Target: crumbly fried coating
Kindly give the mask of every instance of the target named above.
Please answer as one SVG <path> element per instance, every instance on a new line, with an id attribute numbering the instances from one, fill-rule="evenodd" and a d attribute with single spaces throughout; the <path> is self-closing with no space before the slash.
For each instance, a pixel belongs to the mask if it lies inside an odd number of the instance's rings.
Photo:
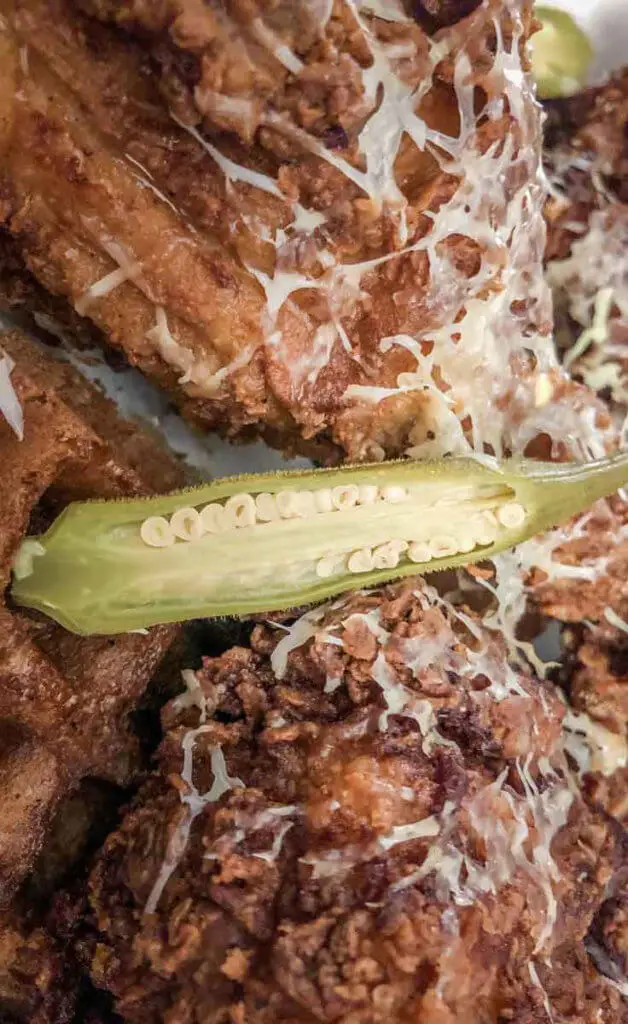
<path id="1" fill-rule="evenodd" d="M 565 541 L 554 549 L 553 555 L 557 570 L 555 577 L 548 579 L 545 570 L 536 570 L 531 582 L 535 600 L 546 615 L 567 623 L 580 623 L 583 619 L 601 623 L 607 631 L 614 632 L 612 623 L 605 620 L 605 609 L 613 610 L 622 620 L 628 616 L 628 593 L 626 589 L 626 575 L 628 571 L 628 503 L 618 495 L 598 503 L 570 529 L 565 532 Z M 560 577 L 560 564 L 568 567 L 564 576 Z"/>
<path id="2" fill-rule="evenodd" d="M 305 615 L 286 634 L 277 627 L 257 627 L 251 649 L 234 648 L 187 678 L 188 690 L 165 708 L 159 772 L 151 778 L 102 852 L 90 883 L 96 932 L 90 970 L 97 984 L 112 991 L 124 1020 L 258 1024 L 333 1021 L 354 1024 L 423 1020 L 441 1024 L 540 1020 L 545 998 L 554 999 L 570 1024 L 620 1021 L 620 996 L 585 952 L 583 941 L 623 855 L 612 823 L 580 798 L 565 762 L 562 725 L 565 708 L 554 687 L 511 669 L 499 637 L 419 581 L 374 593 L 360 593 Z M 564 973 L 554 982 L 542 964 L 556 955 Z"/>
<path id="3" fill-rule="evenodd" d="M 551 963 L 541 963 L 531 971 L 525 972 L 517 978 L 506 980 L 506 986 L 512 986 L 513 998 L 512 1004 L 502 1018 L 504 1024 L 544 1024 L 551 1019 L 562 1024 L 580 1024 L 584 1021 L 608 1020 L 623 1024 L 628 1020 L 628 1009 L 624 1001 L 618 1002 L 608 981 L 598 971 L 588 950 L 589 942 L 588 938 L 585 943 L 567 944 L 554 952 Z M 552 1013 L 552 1019 L 548 1014 L 548 1004 Z"/>
<path id="4" fill-rule="evenodd" d="M 563 543 L 555 543 L 550 562 L 541 569 L 534 569 L 529 581 L 529 594 L 534 605 L 546 616 L 562 623 L 563 663 L 556 675 L 576 713 L 586 713 L 594 723 L 611 734 L 603 740 L 624 749 L 623 758 L 613 767 L 601 758 L 584 778 L 584 790 L 588 798 L 626 826 L 628 822 L 628 803 L 626 799 L 628 722 L 628 591 L 626 584 L 628 569 L 628 504 L 618 496 L 598 504 L 568 530 Z"/>
<path id="5" fill-rule="evenodd" d="M 8 1024 L 27 1022 L 31 1024 L 65 1024 L 72 1019 L 74 984 L 68 973 L 61 950 L 43 928 L 29 926 L 14 915 L 3 913 L 0 917 L 0 1019 Z"/>
<path id="6" fill-rule="evenodd" d="M 545 155 L 546 171 L 553 187 L 544 207 L 548 230 L 546 250 L 548 277 L 555 294 L 557 342 L 564 348 L 570 348 L 582 337 L 581 349 L 569 354 L 572 373 L 625 412 L 628 401 L 628 166 L 628 68 L 612 77 L 606 84 L 576 96 L 549 104 Z M 594 326 L 594 331 L 588 338 L 585 332 Z"/>
<path id="7" fill-rule="evenodd" d="M 628 202 L 628 141 L 624 130 L 628 117 L 628 67 L 613 75 L 603 85 L 585 90 L 571 97 L 546 102 L 547 122 L 545 129 L 545 141 L 550 169 L 571 150 L 573 154 L 592 159 L 598 172 L 604 176 L 604 184 L 620 202 Z M 555 239 L 550 239 L 550 252 L 558 252 L 561 244 Z M 573 185 L 578 184 L 578 176 L 574 174 Z M 572 170 L 577 171 L 577 165 Z"/>
<path id="8" fill-rule="evenodd" d="M 571 532 L 571 537 L 553 552 L 556 574 L 550 579 L 543 570 L 535 570 L 531 582 L 532 596 L 538 607 L 548 616 L 567 624 L 566 647 L 572 658 L 567 671 L 575 673 L 568 686 L 573 704 L 619 733 L 628 736 L 628 664 L 626 660 L 628 609 L 628 592 L 626 585 L 628 570 L 628 504 L 617 496 L 608 501 L 599 503 Z"/>
<path id="9" fill-rule="evenodd" d="M 392 21 L 338 0 L 318 10 L 308 2 L 267 6 L 182 2 L 90 5 L 90 12 L 123 20 L 124 33 L 82 16 L 63 0 L 4 0 L 3 117 L 2 216 L 28 267 L 50 291 L 64 296 L 136 364 L 176 398 L 184 414 L 205 427 L 236 433 L 256 429 L 285 447 L 314 444 L 328 457 L 378 458 L 408 450 L 440 451 L 523 449 L 536 434 L 535 377 L 554 367 L 549 296 L 541 275 L 542 226 L 536 173 L 539 151 L 538 122 L 528 78 L 503 72 L 506 65 L 524 69 L 532 6 L 524 0 L 493 0 L 487 5 L 422 3 L 410 18 L 400 6 Z"/>
<path id="10" fill-rule="evenodd" d="M 578 710 L 584 710 L 594 719 L 601 722 L 614 732 L 628 735 L 628 640 L 622 631 L 607 629 L 603 626 L 592 631 L 584 630 L 584 636 L 576 650 L 576 664 L 569 682 L 570 700 Z"/>
<path id="11" fill-rule="evenodd" d="M 122 796 L 119 788 L 93 778 L 87 778 L 59 804 L 46 835 L 46 840 L 29 876 L 19 890 L 9 910 L 0 913 L 0 1019 L 3 1024 L 88 1024 L 111 1024 L 112 1016 L 92 1017 L 86 1010 L 94 1010 L 103 1002 L 102 993 L 88 989 L 79 956 L 82 923 L 87 908 L 85 886 L 87 866 L 96 849 L 115 824 Z"/>

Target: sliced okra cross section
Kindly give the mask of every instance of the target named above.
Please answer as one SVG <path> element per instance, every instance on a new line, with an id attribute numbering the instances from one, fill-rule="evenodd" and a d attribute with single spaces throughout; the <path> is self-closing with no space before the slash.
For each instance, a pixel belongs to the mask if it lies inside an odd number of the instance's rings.
<path id="1" fill-rule="evenodd" d="M 134 500 L 94 501 L 70 505 L 42 537 L 26 539 L 15 562 L 12 595 L 17 603 L 43 611 L 71 630 L 82 634 L 123 632 L 156 624 L 195 618 L 268 612 L 320 601 L 353 588 L 381 584 L 403 576 L 456 567 L 489 557 L 577 514 L 598 498 L 613 492 L 628 482 L 628 452 L 582 465 L 515 461 L 487 464 L 471 459 L 450 459 L 434 462 L 406 461 L 230 478 L 165 496 Z"/>

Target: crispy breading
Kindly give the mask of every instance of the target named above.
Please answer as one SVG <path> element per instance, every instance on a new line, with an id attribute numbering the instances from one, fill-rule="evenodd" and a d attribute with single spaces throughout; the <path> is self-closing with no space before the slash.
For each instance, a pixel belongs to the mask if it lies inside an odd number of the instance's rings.
<path id="1" fill-rule="evenodd" d="M 546 569 L 534 569 L 529 582 L 529 591 L 532 602 L 547 617 L 562 623 L 562 664 L 555 674 L 576 713 L 584 712 L 620 743 L 628 741 L 628 591 L 626 584 L 628 569 L 628 504 L 618 495 L 608 501 L 600 502 L 567 532 L 565 543 L 556 543 L 552 555 L 553 573 L 549 578 Z M 588 798 L 626 826 L 628 822 L 628 803 L 626 796 L 628 764 L 591 772 L 584 777 L 584 791 Z"/>
<path id="2" fill-rule="evenodd" d="M 567 651 L 576 657 L 576 674 L 569 686 L 573 703 L 618 732 L 628 735 L 628 665 L 624 654 L 627 642 L 628 596 L 626 581 L 628 570 L 628 503 L 615 496 L 610 502 L 599 503 L 574 531 L 575 535 L 553 553 L 558 569 L 561 564 L 582 570 L 576 577 L 558 575 L 549 581 L 544 572 L 536 570 L 531 581 L 533 599 L 545 614 L 567 624 Z"/>
<path id="3" fill-rule="evenodd" d="M 42 927 L 31 927 L 14 915 L 3 913 L 0 917 L 0 1018 L 8 1024 L 23 1022 L 30 1024 L 65 1024 L 72 1019 L 74 988 L 73 980 L 68 975 L 62 951 Z"/>
<path id="4" fill-rule="evenodd" d="M 609 820 L 585 803 L 565 780 L 561 722 L 565 709 L 555 689 L 509 668 L 500 637 L 417 581 L 376 593 L 355 595 L 303 617 L 290 634 L 258 626 L 251 650 L 235 648 L 197 670 L 193 685 L 163 710 L 167 734 L 160 751 L 160 771 L 149 780 L 119 829 L 107 842 L 90 881 L 95 930 L 91 969 L 96 983 L 112 991 L 125 1021 L 209 1021 L 222 1024 L 335 1021 L 352 1024 L 422 1020 L 433 1022 L 532 1021 L 541 1001 L 528 969 L 556 955 L 588 998 L 565 1002 L 560 983 L 552 991 L 571 1024 L 618 1021 L 621 999 L 588 959 L 582 943 L 622 853 Z"/>
<path id="5" fill-rule="evenodd" d="M 566 944 L 553 954 L 551 964 L 542 962 L 532 968 L 534 973 L 525 969 L 518 977 L 505 979 L 505 983 L 512 993 L 512 1004 L 499 1021 L 505 1024 L 545 1024 L 552 1019 L 563 1024 L 585 1024 L 589 1022 L 606 1021 L 626 1024 L 628 1012 L 624 1001 L 619 1001 L 605 977 L 598 972 L 587 948 L 588 940 L 583 943 Z M 552 1018 L 548 1017 L 547 1005 L 552 1011 Z"/>
<path id="6" fill-rule="evenodd" d="M 571 98 L 550 103 L 545 155 L 546 171 L 554 189 L 544 205 L 548 231 L 546 250 L 548 277 L 554 290 L 557 341 L 562 348 L 571 348 L 589 327 L 597 327 L 575 359 L 570 355 L 572 373 L 625 412 L 628 401 L 628 151 L 628 69 L 614 75 L 607 83 Z"/>
<path id="7" fill-rule="evenodd" d="M 255 428 L 285 447 L 323 446 L 327 457 L 379 458 L 438 441 L 444 450 L 521 447 L 535 435 L 534 377 L 552 362 L 548 293 L 540 277 L 541 221 L 537 190 L 538 126 L 528 79 L 502 75 L 504 61 L 526 68 L 524 41 L 531 25 L 530 3 L 494 0 L 468 14 L 470 5 L 423 5 L 429 16 L 447 23 L 433 36 L 402 11 L 394 21 L 358 14 L 350 4 L 333 3 L 323 31 L 313 21 L 309 4 L 276 5 L 272 11 L 182 3 L 123 6 L 125 27 L 140 26 L 139 42 L 71 10 L 67 0 L 3 0 L 9 32 L 3 35 L 3 217 L 28 266 L 50 291 L 65 296 L 137 365 L 176 398 L 183 412 L 197 423 L 233 434 Z M 153 32 L 166 104 L 146 62 Z M 301 68 L 297 76 L 284 66 L 294 44 Z M 489 324 L 493 334 L 477 338 L 479 326 Z"/>

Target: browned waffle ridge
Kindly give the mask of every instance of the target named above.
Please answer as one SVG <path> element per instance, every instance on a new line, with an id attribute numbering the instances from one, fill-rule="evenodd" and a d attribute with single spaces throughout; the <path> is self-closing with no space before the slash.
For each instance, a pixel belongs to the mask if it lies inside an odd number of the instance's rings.
<path id="1" fill-rule="evenodd" d="M 41 845 L 48 821 L 62 797 L 87 775 L 123 782 L 130 775 L 135 755 L 135 741 L 127 726 L 127 714 L 146 686 L 174 636 L 173 628 L 157 628 L 148 634 L 84 639 L 69 634 L 50 622 L 25 617 L 3 603 L 0 607 L 0 784 L 3 826 L 0 830 L 0 906 L 8 903 L 17 885 L 28 872 Z M 15 331 L 0 336 L 0 345 L 16 364 L 11 377 L 24 412 L 25 436 L 21 442 L 0 418 L 0 509 L 0 567 L 3 589 L 8 585 L 12 559 L 33 518 L 49 515 L 72 499 L 132 495 L 173 488 L 182 482 L 182 472 L 160 445 L 132 424 L 121 421 L 112 405 L 68 365 L 56 360 Z"/>

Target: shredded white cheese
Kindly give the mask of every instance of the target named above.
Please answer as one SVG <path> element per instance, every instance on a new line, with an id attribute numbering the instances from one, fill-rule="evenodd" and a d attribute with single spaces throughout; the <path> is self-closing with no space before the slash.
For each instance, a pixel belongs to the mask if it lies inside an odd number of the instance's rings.
<path id="1" fill-rule="evenodd" d="M 198 728 L 188 731 L 182 739 L 183 759 L 181 778 L 187 785 L 187 790 L 181 794 L 181 801 L 184 806 L 184 813 L 169 841 L 164 861 L 147 900 L 144 910 L 145 915 L 154 913 L 164 890 L 170 878 L 177 868 L 186 850 L 193 822 L 208 804 L 217 801 L 227 792 L 237 786 L 244 786 L 242 779 L 229 777 L 223 752 L 220 746 L 213 747 L 211 753 L 211 765 L 214 777 L 210 788 L 205 794 L 200 794 L 193 780 L 193 752 L 197 737 L 208 730 L 209 726 L 202 724 Z"/>
<path id="2" fill-rule="evenodd" d="M 604 610 L 604 615 L 608 622 L 616 628 L 625 633 L 628 634 L 628 622 L 624 621 L 611 607 L 606 607 Z"/>
<path id="3" fill-rule="evenodd" d="M 598 772 L 608 777 L 628 764 L 628 742 L 626 737 L 613 732 L 583 712 L 576 712 L 570 709 L 566 712 L 563 722 L 564 748 L 570 754 L 577 765 L 580 773 L 590 772 Z"/>
<path id="4" fill-rule="evenodd" d="M 14 387 L 10 379 L 14 364 L 10 357 L 0 349 L 0 411 L 9 425 L 20 441 L 24 439 L 24 419 L 23 410 Z"/>
<path id="5" fill-rule="evenodd" d="M 418 839 L 433 837 L 439 834 L 441 826 L 439 818 L 435 816 L 432 816 L 406 825 L 394 826 L 388 834 L 378 836 L 379 845 L 385 850 L 387 850 L 398 844 L 407 842 Z"/>
<path id="6" fill-rule="evenodd" d="M 535 966 L 533 962 L 529 960 L 528 967 L 529 974 L 533 984 L 542 992 L 543 1005 L 548 1018 L 551 1024 L 554 1024 L 554 1018 L 552 1013 L 551 1006 L 548 996 L 542 984 Z"/>
<path id="7" fill-rule="evenodd" d="M 289 654 L 294 650 L 302 646 L 310 639 L 315 637 L 328 606 L 324 606 L 305 613 L 289 627 L 281 627 L 286 629 L 286 634 L 275 647 L 271 655 L 271 664 L 275 677 L 279 680 L 283 679 L 286 673 Z"/>

